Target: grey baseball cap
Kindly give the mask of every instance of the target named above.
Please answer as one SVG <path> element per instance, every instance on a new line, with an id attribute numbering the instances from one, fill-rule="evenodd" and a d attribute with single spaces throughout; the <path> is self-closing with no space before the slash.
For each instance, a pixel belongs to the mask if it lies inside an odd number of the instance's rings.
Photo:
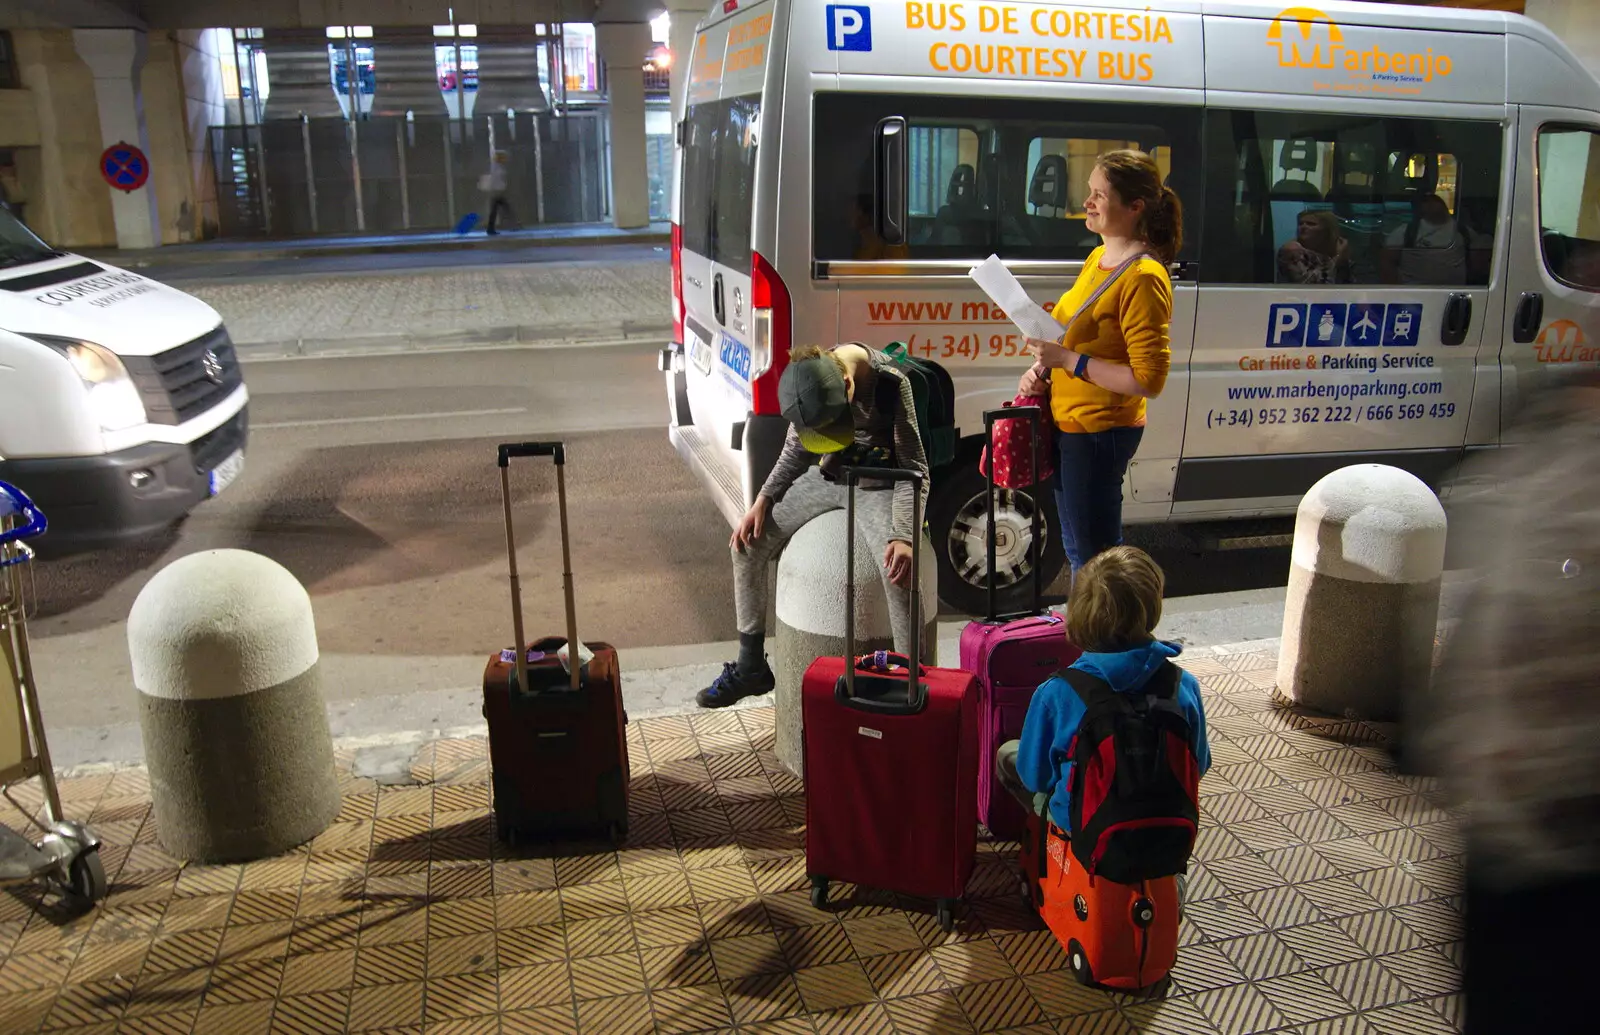
<path id="1" fill-rule="evenodd" d="M 854 423 L 850 410 L 848 389 L 842 372 L 833 357 L 825 354 L 789 363 L 780 379 L 778 393 L 781 413 L 795 428 L 802 443 L 809 452 L 820 454 L 838 452 L 848 447 L 854 440 Z"/>

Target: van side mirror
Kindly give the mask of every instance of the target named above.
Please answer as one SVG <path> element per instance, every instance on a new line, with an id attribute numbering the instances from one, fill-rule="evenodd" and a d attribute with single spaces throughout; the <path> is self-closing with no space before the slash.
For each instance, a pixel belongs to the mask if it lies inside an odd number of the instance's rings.
<path id="1" fill-rule="evenodd" d="M 875 176 L 874 227 L 881 240 L 888 245 L 905 244 L 907 233 L 907 165 L 906 156 L 907 122 L 903 116 L 889 116 L 878 123 L 875 136 Z"/>

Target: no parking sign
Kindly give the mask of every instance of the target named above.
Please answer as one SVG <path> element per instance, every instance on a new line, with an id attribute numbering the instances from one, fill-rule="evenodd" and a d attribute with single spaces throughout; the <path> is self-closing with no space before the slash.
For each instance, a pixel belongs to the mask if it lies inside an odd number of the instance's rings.
<path id="1" fill-rule="evenodd" d="M 149 161 L 139 147 L 125 142 L 120 142 L 105 149 L 100 158 L 101 177 L 112 187 L 130 193 L 145 185 L 149 177 Z"/>

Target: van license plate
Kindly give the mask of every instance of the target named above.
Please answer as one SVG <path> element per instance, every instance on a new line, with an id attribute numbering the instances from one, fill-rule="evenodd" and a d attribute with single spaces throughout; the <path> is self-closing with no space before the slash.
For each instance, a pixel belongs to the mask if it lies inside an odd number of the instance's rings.
<path id="1" fill-rule="evenodd" d="M 244 454 L 242 450 L 236 450 L 209 473 L 209 490 L 210 496 L 216 496 L 231 484 L 242 471 L 244 464 Z"/>

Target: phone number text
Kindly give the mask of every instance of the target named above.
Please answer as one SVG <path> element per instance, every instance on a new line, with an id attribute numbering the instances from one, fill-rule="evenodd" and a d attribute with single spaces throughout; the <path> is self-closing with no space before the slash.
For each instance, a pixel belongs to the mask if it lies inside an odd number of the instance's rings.
<path id="1" fill-rule="evenodd" d="M 1207 412 L 1206 425 L 1208 429 L 1237 427 L 1252 428 L 1259 426 L 1360 423 L 1402 421 L 1448 420 L 1456 416 L 1456 404 L 1449 402 L 1428 404 L 1381 404 L 1361 406 L 1349 405 L 1214 409 Z"/>

